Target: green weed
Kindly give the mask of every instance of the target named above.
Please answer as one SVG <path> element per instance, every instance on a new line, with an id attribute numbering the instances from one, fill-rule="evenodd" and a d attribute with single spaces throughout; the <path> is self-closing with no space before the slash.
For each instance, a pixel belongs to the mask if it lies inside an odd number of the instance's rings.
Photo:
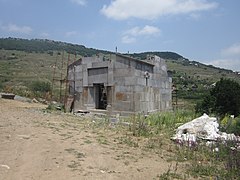
<path id="1" fill-rule="evenodd" d="M 167 172 L 166 172 L 162 174 L 157 176 L 158 179 L 160 180 L 164 180 L 179 179 L 184 179 L 181 175 L 177 173 L 178 166 L 178 162 L 177 164 L 176 162 L 175 167 L 172 167 L 172 164 L 169 165 Z"/>
<path id="2" fill-rule="evenodd" d="M 93 142 L 89 140 L 85 140 L 84 143 L 87 144 L 91 144 Z"/>

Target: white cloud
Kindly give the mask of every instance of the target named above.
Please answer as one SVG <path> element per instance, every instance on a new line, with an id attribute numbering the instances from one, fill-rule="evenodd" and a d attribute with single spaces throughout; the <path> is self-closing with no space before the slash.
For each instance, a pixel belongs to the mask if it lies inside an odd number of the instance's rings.
<path id="1" fill-rule="evenodd" d="M 78 34 L 78 32 L 76 31 L 68 31 L 70 32 L 66 32 L 65 35 L 67 37 L 73 36 L 77 36 Z"/>
<path id="2" fill-rule="evenodd" d="M 195 20 L 199 20 L 201 17 L 202 16 L 198 13 L 192 13 L 191 15 L 190 13 L 190 18 Z"/>
<path id="3" fill-rule="evenodd" d="M 108 5 L 104 5 L 102 9 L 101 8 L 101 13 L 102 13 L 109 18 L 115 19 L 118 20 L 124 20 L 132 17 L 136 18 L 145 19 L 155 19 L 162 16 L 167 15 L 173 15 L 193 13 L 196 12 L 209 10 L 217 7 L 219 5 L 215 2 L 208 2 L 208 0 L 114 0 Z"/>
<path id="4" fill-rule="evenodd" d="M 19 26 L 15 24 L 9 24 L 6 26 L 1 26 L 1 27 L 4 31 L 11 32 L 19 33 L 24 34 L 29 34 L 33 31 L 31 27 L 27 26 Z"/>
<path id="5" fill-rule="evenodd" d="M 142 28 L 138 27 L 135 27 L 125 32 L 125 34 L 128 34 L 134 36 L 149 35 L 156 35 L 160 34 L 160 29 L 156 27 L 147 25 L 146 26 Z"/>
<path id="6" fill-rule="evenodd" d="M 227 48 L 223 49 L 221 53 L 223 56 L 232 57 L 237 57 L 235 56 L 239 57 L 240 60 L 240 43 L 235 43 L 237 44 L 234 44 Z"/>
<path id="7" fill-rule="evenodd" d="M 128 44 L 136 42 L 136 38 L 135 37 L 131 37 L 127 35 L 126 35 L 122 37 L 122 43 Z"/>
<path id="8" fill-rule="evenodd" d="M 222 59 L 214 60 L 208 63 L 209 64 L 213 65 L 214 66 L 223 68 L 228 69 L 230 69 L 234 71 L 240 71 L 240 58 L 238 59 Z"/>
<path id="9" fill-rule="evenodd" d="M 49 38 L 50 34 L 45 32 L 44 32 L 39 35 L 43 38 Z"/>
<path id="10" fill-rule="evenodd" d="M 147 25 L 142 28 L 141 28 L 137 26 L 132 28 L 128 30 L 123 33 L 122 42 L 125 43 L 132 43 L 136 42 L 136 37 L 141 36 L 156 36 L 160 35 L 160 31 L 161 32 L 159 28 L 152 26 Z"/>
<path id="11" fill-rule="evenodd" d="M 223 67 L 227 69 L 230 69 L 236 71 L 240 71 L 240 43 L 236 43 L 228 47 L 223 49 L 220 54 L 221 58 L 217 59 L 218 60 L 214 60 L 212 61 L 208 63 L 218 67 Z"/>
<path id="12" fill-rule="evenodd" d="M 79 5 L 83 6 L 87 4 L 87 1 L 85 0 L 72 0 L 70 1 Z"/>

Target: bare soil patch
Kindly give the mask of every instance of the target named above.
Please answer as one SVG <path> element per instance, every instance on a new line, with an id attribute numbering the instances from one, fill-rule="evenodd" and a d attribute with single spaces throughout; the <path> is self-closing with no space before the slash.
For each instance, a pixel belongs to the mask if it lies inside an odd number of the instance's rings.
<path id="1" fill-rule="evenodd" d="M 142 146 L 144 139 L 142 138 L 132 140 L 127 137 L 127 132 L 119 130 L 115 127 L 110 127 L 94 120 L 75 116 L 71 114 L 65 114 L 61 112 L 54 112 L 50 113 L 45 111 L 46 106 L 38 103 L 27 103 L 14 100 L 0 99 L 0 179 L 9 180 L 17 179 L 21 180 L 35 179 L 33 180 L 46 179 L 72 179 L 146 179 L 157 179 L 160 174 L 168 171 L 170 164 L 167 160 L 167 153 L 163 150 L 156 151 Z"/>

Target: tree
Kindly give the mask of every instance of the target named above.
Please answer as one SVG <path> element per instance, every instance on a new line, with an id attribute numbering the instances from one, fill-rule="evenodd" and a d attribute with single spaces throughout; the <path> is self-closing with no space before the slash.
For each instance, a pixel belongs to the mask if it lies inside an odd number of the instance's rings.
<path id="1" fill-rule="evenodd" d="M 226 114 L 231 114 L 236 116 L 240 115 L 240 85 L 236 82 L 232 80 L 228 79 L 224 79 L 222 78 L 221 80 L 217 82 L 215 87 L 211 90 L 209 95 L 205 96 L 202 102 L 197 106 L 196 111 L 199 112 L 204 113 L 202 112 L 211 113 L 215 113 L 220 116 L 224 116 Z"/>

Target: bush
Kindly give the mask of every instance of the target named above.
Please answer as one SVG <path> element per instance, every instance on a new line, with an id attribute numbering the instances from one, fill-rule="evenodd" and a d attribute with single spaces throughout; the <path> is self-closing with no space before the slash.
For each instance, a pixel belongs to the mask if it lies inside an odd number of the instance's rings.
<path id="1" fill-rule="evenodd" d="M 215 87 L 210 91 L 210 94 L 206 95 L 201 103 L 197 105 L 196 110 L 196 112 L 201 113 L 215 113 L 221 117 L 223 117 L 227 114 L 230 114 L 236 116 L 240 115 L 240 86 L 237 82 L 227 79 L 221 79 L 221 80 L 217 82 Z"/>
<path id="2" fill-rule="evenodd" d="M 29 87 L 32 92 L 34 97 L 38 97 L 45 98 L 49 95 L 51 90 L 51 86 L 49 82 L 39 81 L 34 81 L 36 82 L 32 82 Z"/>
<path id="3" fill-rule="evenodd" d="M 240 135 L 240 117 L 233 118 L 228 115 L 227 115 L 221 120 L 220 125 L 221 129 L 226 132 L 229 133 L 234 133 L 236 135 Z"/>
<path id="4" fill-rule="evenodd" d="M 48 82 L 38 81 L 33 82 L 30 86 L 30 89 L 35 92 L 41 93 L 45 93 L 50 92 L 51 88 L 50 83 Z"/>

